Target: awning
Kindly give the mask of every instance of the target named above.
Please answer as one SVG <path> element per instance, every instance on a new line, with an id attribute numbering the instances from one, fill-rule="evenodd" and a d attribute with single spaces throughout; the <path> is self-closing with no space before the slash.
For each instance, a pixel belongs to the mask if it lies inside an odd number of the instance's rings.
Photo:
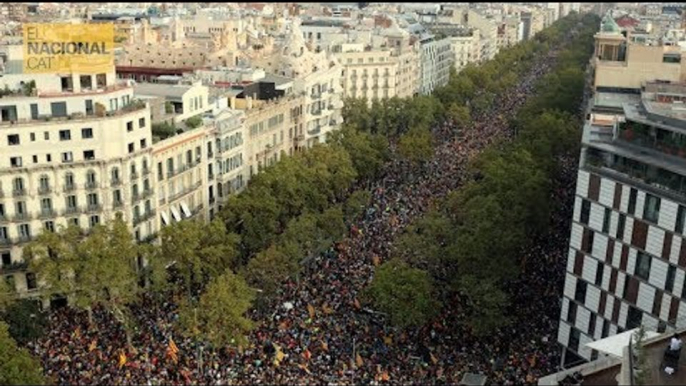
<path id="1" fill-rule="evenodd" d="M 167 213 L 164 211 L 161 212 L 161 216 L 163 225 L 169 225 L 170 222 Z"/>
<path id="2" fill-rule="evenodd" d="M 180 217 L 179 211 L 174 207 L 172 206 L 170 207 L 173 219 L 178 222 L 182 220 L 181 215 Z"/>
<path id="3" fill-rule="evenodd" d="M 628 346 L 631 336 L 639 329 L 637 328 L 586 344 L 587 347 L 618 358 L 622 358 L 624 348 Z M 652 331 L 646 331 L 645 339 L 650 339 L 661 334 Z"/>
<path id="4" fill-rule="evenodd" d="M 185 203 L 182 202 L 180 205 L 182 212 L 186 218 L 190 218 L 192 215 L 192 214 L 188 207 Z"/>

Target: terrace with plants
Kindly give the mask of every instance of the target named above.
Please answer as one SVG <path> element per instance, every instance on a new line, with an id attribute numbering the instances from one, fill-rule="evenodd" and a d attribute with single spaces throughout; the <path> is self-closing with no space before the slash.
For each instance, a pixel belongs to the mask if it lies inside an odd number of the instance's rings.
<path id="1" fill-rule="evenodd" d="M 686 136 L 675 132 L 637 122 L 627 120 L 626 122 L 620 122 L 618 126 L 618 137 L 619 139 L 641 147 L 653 149 L 669 155 L 682 158 L 686 158 Z"/>

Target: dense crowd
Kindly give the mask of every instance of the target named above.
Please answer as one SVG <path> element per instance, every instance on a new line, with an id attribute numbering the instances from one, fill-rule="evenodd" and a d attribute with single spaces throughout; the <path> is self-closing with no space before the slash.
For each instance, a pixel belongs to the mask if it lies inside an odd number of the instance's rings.
<path id="1" fill-rule="evenodd" d="M 91 328 L 85 314 L 64 307 L 50 315 L 51 327 L 47 337 L 29 346 L 41 359 L 47 374 L 60 384 L 188 384 L 237 385 L 280 384 L 457 384 L 465 372 L 483 373 L 492 383 L 505 384 L 535 383 L 539 377 L 557 371 L 559 347 L 555 344 L 565 260 L 576 165 L 571 159 L 562 160 L 563 172 L 554 193 L 561 204 L 553 214 L 554 230 L 526 251 L 527 269 L 509 288 L 512 299 L 511 323 L 486 338 L 476 338 L 459 322 L 464 318 L 460 299 L 456 297 L 433 322 L 423 328 L 401 332 L 390 328 L 381 314 L 360 306 L 358 294 L 372 279 L 375 265 L 388 258 L 394 238 L 412 221 L 427 211 L 430 202 L 458 188 L 466 177 L 466 164 L 484 148 L 512 135 L 507 122 L 534 91 L 535 81 L 552 68 L 554 56 L 538 58 L 514 90 L 502 95 L 490 112 L 472 116 L 472 126 L 459 131 L 448 122 L 434 131 L 438 144 L 433 159 L 419 168 L 397 161 L 388 166 L 383 176 L 373 183 L 371 204 L 350 229 L 349 236 L 321 255 L 309 260 L 299 281 L 285 283 L 267 311 L 252 310 L 250 317 L 258 323 L 246 347 L 212 348 L 173 333 L 177 299 L 144 295 L 132 310 L 137 326 L 129 345 L 121 324 L 110 313 L 95 308 Z M 179 349 L 177 364 L 165 354 L 172 336 Z"/>

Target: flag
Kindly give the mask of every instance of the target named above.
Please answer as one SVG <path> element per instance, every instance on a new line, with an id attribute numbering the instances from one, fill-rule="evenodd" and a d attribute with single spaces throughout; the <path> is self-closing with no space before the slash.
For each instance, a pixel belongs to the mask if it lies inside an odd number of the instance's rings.
<path id="1" fill-rule="evenodd" d="M 174 344 L 173 338 L 170 338 L 169 345 L 167 350 L 167 354 L 171 357 L 175 364 L 178 362 L 178 355 L 179 350 L 175 343 Z"/>
<path id="2" fill-rule="evenodd" d="M 273 343 L 273 347 L 274 347 L 276 352 L 275 354 L 274 363 L 273 361 L 274 366 L 278 367 L 279 366 L 281 361 L 284 359 L 285 355 L 282 351 L 280 346 L 276 345 L 278 344 Z"/>
<path id="3" fill-rule="evenodd" d="M 126 355 L 122 352 L 120 352 L 119 359 L 119 367 L 120 369 L 126 364 L 127 360 Z"/>
<path id="4" fill-rule="evenodd" d="M 328 343 L 327 345 L 326 341 L 322 341 L 321 343 L 321 347 L 324 351 L 328 352 Z"/>
<path id="5" fill-rule="evenodd" d="M 328 306 L 329 305 L 325 303 L 322 307 L 323 308 L 323 312 L 328 315 L 329 314 L 333 313 L 333 309 Z"/>
<path id="6" fill-rule="evenodd" d="M 434 365 L 435 364 L 438 362 L 437 358 L 432 354 L 434 353 L 430 353 L 430 358 Z"/>
<path id="7" fill-rule="evenodd" d="M 92 352 L 96 347 L 97 343 L 97 341 L 95 338 L 91 343 L 88 348 L 88 352 Z"/>
<path id="8" fill-rule="evenodd" d="M 354 304 L 355 308 L 359 310 L 361 309 L 361 306 L 359 300 L 356 298 L 355 297 Z"/>
<path id="9" fill-rule="evenodd" d="M 314 307 L 310 304 L 308 304 L 307 308 L 309 315 L 311 319 L 314 319 L 315 315 L 315 311 Z"/>
<path id="10" fill-rule="evenodd" d="M 386 382 L 388 382 L 390 378 L 388 372 L 389 371 L 384 371 L 381 375 L 381 381 Z"/>
<path id="11" fill-rule="evenodd" d="M 81 329 L 79 325 L 75 330 L 72 335 L 72 337 L 77 339 L 80 338 L 81 334 Z"/>
<path id="12" fill-rule="evenodd" d="M 299 364 L 298 363 L 298 367 L 305 371 L 307 374 L 311 374 L 310 370 L 309 370 L 307 365 Z"/>
<path id="13" fill-rule="evenodd" d="M 385 345 L 389 346 L 391 345 L 393 340 L 392 341 L 392 336 L 385 336 L 383 339 Z"/>
<path id="14" fill-rule="evenodd" d="M 311 353 L 307 347 L 303 353 L 303 358 L 307 361 L 309 361 L 311 357 Z"/>
<path id="15" fill-rule="evenodd" d="M 356 356 L 356 365 L 359 367 L 363 366 L 363 360 L 359 353 Z"/>

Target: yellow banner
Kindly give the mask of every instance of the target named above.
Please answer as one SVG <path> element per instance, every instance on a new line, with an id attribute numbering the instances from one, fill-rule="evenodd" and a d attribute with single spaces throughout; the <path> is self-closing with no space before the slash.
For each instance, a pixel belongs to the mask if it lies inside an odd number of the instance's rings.
<path id="1" fill-rule="evenodd" d="M 114 24 L 23 24 L 23 73 L 73 73 L 92 74 L 110 72 L 114 70 Z"/>

